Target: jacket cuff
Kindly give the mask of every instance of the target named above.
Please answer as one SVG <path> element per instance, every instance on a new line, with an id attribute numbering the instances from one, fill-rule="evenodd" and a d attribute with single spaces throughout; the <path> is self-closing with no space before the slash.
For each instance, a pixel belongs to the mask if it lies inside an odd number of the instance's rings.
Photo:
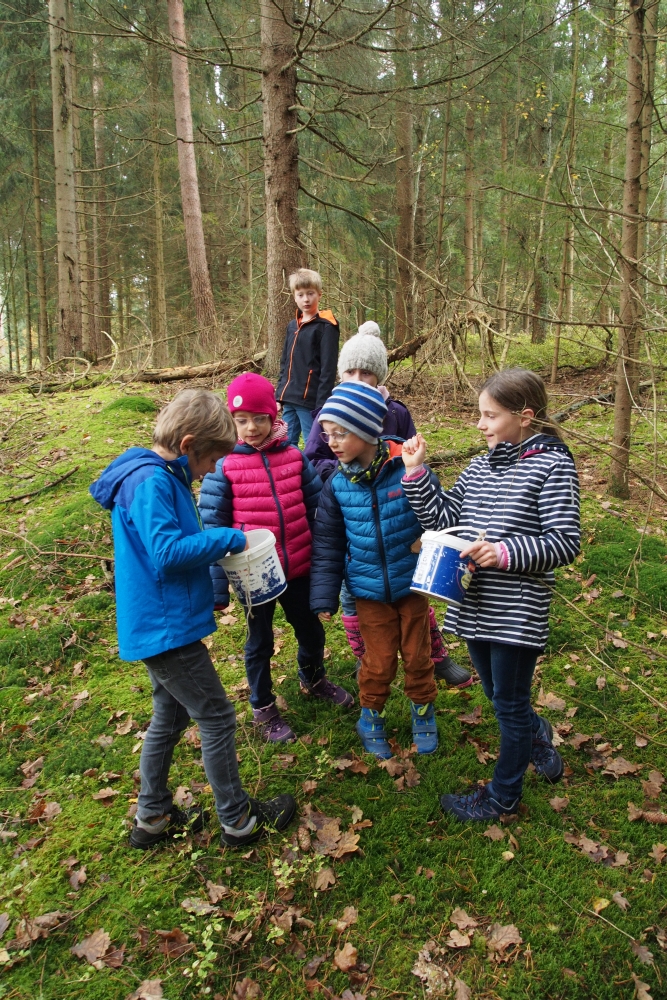
<path id="1" fill-rule="evenodd" d="M 411 482 L 415 481 L 420 478 L 425 474 L 427 474 L 427 470 L 424 464 L 417 467 L 408 474 L 407 472 L 402 478 L 402 482 Z"/>
<path id="2" fill-rule="evenodd" d="M 509 549 L 503 541 L 494 543 L 494 547 L 497 560 L 497 568 L 506 571 L 510 569 L 511 562 L 511 558 Z"/>

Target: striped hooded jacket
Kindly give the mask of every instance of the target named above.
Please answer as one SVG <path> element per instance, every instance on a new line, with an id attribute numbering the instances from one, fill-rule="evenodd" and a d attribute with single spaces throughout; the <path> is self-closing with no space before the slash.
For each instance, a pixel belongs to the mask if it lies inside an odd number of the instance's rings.
<path id="1" fill-rule="evenodd" d="M 540 433 L 519 444 L 501 443 L 486 455 L 475 458 L 448 492 L 435 485 L 428 470 L 414 480 L 403 480 L 404 490 L 423 528 L 433 530 L 452 528 L 465 540 L 476 541 L 483 530 L 487 541 L 505 543 L 510 563 L 505 571 L 495 568 L 476 569 L 462 606 L 449 605 L 444 628 L 464 638 L 544 648 L 548 634 L 548 616 L 555 566 L 571 563 L 579 551 L 580 533 L 578 477 L 569 448 L 557 438 Z"/>

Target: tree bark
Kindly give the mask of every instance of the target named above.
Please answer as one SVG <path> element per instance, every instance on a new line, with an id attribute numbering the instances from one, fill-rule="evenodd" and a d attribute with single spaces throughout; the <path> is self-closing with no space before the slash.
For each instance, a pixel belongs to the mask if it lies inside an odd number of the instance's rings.
<path id="1" fill-rule="evenodd" d="M 476 306 L 475 300 L 474 218 L 475 176 L 474 161 L 475 115 L 474 101 L 470 85 L 466 97 L 465 130 L 464 226 L 464 293 L 467 310 L 474 310 Z M 472 69 L 472 64 L 469 60 L 469 69 Z"/>
<path id="2" fill-rule="evenodd" d="M 649 189 L 649 172 L 650 164 L 655 72 L 657 41 L 657 27 L 659 0 L 648 0 L 645 4 L 644 39 L 642 72 L 643 82 L 643 92 L 641 154 L 641 170 L 638 209 L 640 217 L 644 217 L 647 213 Z M 649 225 L 640 218 L 638 237 L 638 252 L 640 259 L 645 257 L 648 250 Z"/>
<path id="3" fill-rule="evenodd" d="M 96 171 L 95 175 L 97 244 L 95 295 L 95 343 L 93 347 L 95 354 L 104 353 L 109 343 L 103 332 L 111 334 L 111 320 L 112 316 L 109 250 L 109 236 L 107 216 L 106 191 L 105 118 L 102 109 L 104 84 L 99 54 L 99 41 L 95 37 L 93 45 L 93 65 L 92 88 L 94 106 L 93 119 L 93 133 Z"/>
<path id="4" fill-rule="evenodd" d="M 209 351 L 217 347 L 218 337 L 217 319 L 207 260 L 195 153 L 185 29 L 183 0 L 168 0 L 169 29 L 173 46 L 171 57 L 178 155 L 182 205 L 193 300 L 201 345 Z"/>
<path id="5" fill-rule="evenodd" d="M 295 40 L 292 18 L 293 5 L 287 0 L 260 0 L 261 30 L 262 105 L 266 234 L 266 259 L 268 306 L 268 348 L 265 367 L 268 375 L 277 375 L 287 322 L 294 316 L 294 306 L 286 286 L 286 277 L 302 264 L 302 255 L 298 210 L 299 169 L 298 165 L 296 67 L 293 62 L 295 54 Z"/>
<path id="6" fill-rule="evenodd" d="M 499 309 L 498 323 L 500 332 L 503 333 L 507 331 L 507 286 L 506 261 L 509 232 L 508 219 L 508 199 L 506 191 L 502 191 L 500 198 L 500 221 L 501 255 L 500 269 L 497 298 Z M 501 122 L 501 168 L 503 179 L 503 186 L 507 186 L 508 142 L 508 125 L 507 112 L 503 111 Z"/>
<path id="7" fill-rule="evenodd" d="M 450 56 L 446 96 L 442 154 L 442 164 L 440 185 L 436 246 L 435 275 L 440 280 L 440 274 L 442 255 L 442 245 L 447 184 L 449 144 L 449 137 L 451 125 L 451 99 L 452 83 L 451 78 L 453 61 Z"/>
<path id="8" fill-rule="evenodd" d="M 57 243 L 58 293 L 57 328 L 57 353 L 58 357 L 78 355 L 81 351 L 82 341 L 79 267 L 77 238 L 72 107 L 73 94 L 71 57 L 72 46 L 67 14 L 68 0 L 49 0 L 49 29 L 52 95 Z"/>
<path id="9" fill-rule="evenodd" d="M 396 238 L 398 279 L 395 292 L 395 322 L 394 341 L 399 344 L 412 337 L 414 322 L 413 274 L 410 262 L 414 260 L 414 181 L 413 148 L 414 118 L 409 91 L 403 91 L 396 98 L 396 198 L 398 221 Z M 395 7 L 395 42 L 398 50 L 395 56 L 395 75 L 397 87 L 408 87 L 412 82 L 412 67 L 409 49 L 411 29 L 411 7 L 407 5 Z"/>
<path id="10" fill-rule="evenodd" d="M 41 201 L 41 188 L 36 100 L 36 83 L 34 71 L 32 71 L 30 80 L 31 90 L 31 122 L 33 165 L 33 206 L 35 225 L 35 246 L 36 256 L 37 290 L 39 310 L 38 315 L 38 351 L 41 369 L 48 365 L 48 326 L 47 297 L 42 226 Z"/>
<path id="11" fill-rule="evenodd" d="M 148 63 L 153 137 L 152 150 L 152 171 L 154 210 L 154 230 L 152 271 L 153 275 L 152 289 L 153 295 L 153 323 L 152 336 L 154 345 L 153 350 L 153 363 L 158 367 L 163 366 L 168 360 L 166 286 L 164 258 L 163 212 L 161 174 L 161 148 L 159 141 L 158 85 L 159 81 L 158 48 L 155 44 L 149 42 Z"/>
<path id="12" fill-rule="evenodd" d="M 25 319 L 26 361 L 26 366 L 28 371 L 32 371 L 33 365 L 32 322 L 32 313 L 29 272 L 27 246 L 27 241 L 24 233 L 23 241 L 24 284 L 25 306 Z"/>
<path id="13" fill-rule="evenodd" d="M 72 52 L 71 62 L 72 66 L 72 117 L 74 148 L 75 187 L 77 207 L 77 236 L 79 255 L 82 339 L 81 349 L 84 356 L 93 360 L 98 353 L 95 337 L 93 306 L 93 296 L 92 269 L 89 262 L 86 210 L 86 197 L 83 183 L 81 141 L 80 115 L 77 103 L 78 77 L 75 53 Z M 68 12 L 71 17 L 71 8 Z"/>
<path id="14" fill-rule="evenodd" d="M 633 400 L 637 398 L 639 375 L 638 355 L 641 339 L 641 288 L 638 258 L 640 225 L 638 216 L 642 167 L 642 121 L 645 96 L 643 74 L 644 29 L 645 11 L 644 0 L 629 0 L 626 28 L 628 36 L 625 173 L 624 180 L 620 270 L 621 276 L 620 301 L 620 320 L 622 325 L 619 333 L 610 488 L 612 495 L 622 498 L 629 497 L 629 464 L 631 440 L 631 424 Z"/>

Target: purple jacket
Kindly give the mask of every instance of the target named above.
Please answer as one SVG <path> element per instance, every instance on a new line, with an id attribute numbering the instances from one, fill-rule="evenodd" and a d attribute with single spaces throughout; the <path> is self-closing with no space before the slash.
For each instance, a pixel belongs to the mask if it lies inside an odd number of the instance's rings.
<path id="1" fill-rule="evenodd" d="M 318 421 L 319 409 L 313 412 L 314 422 L 303 452 L 314 466 L 323 482 L 337 469 L 338 461 L 330 448 L 320 437 L 322 429 Z M 404 440 L 414 436 L 417 432 L 408 408 L 402 403 L 389 397 L 386 401 L 387 407 L 387 413 L 383 425 L 383 436 L 395 437 Z"/>

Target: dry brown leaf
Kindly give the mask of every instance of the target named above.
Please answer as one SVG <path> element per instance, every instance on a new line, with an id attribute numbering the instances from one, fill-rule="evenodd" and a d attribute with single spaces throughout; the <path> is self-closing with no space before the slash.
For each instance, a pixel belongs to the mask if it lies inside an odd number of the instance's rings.
<path id="1" fill-rule="evenodd" d="M 160 978 L 159 979 L 144 980 L 137 989 L 127 997 L 127 1000 L 162 1000 L 163 994 Z"/>
<path id="2" fill-rule="evenodd" d="M 329 867 L 325 867 L 318 872 L 315 883 L 315 889 L 319 891 L 326 891 L 335 885 L 336 879 L 333 869 Z"/>
<path id="3" fill-rule="evenodd" d="M 664 782 L 664 778 L 660 771 L 655 770 L 651 770 L 649 774 L 649 780 L 661 787 Z"/>
<path id="4" fill-rule="evenodd" d="M 479 725 L 482 721 L 482 708 L 480 705 L 476 705 L 473 709 L 471 713 L 464 713 L 457 716 L 457 719 L 465 725 Z"/>
<path id="5" fill-rule="evenodd" d="M 181 907 L 189 913 L 199 916 L 207 915 L 212 913 L 217 912 L 217 907 L 197 897 L 187 897 L 180 903 Z"/>
<path id="6" fill-rule="evenodd" d="M 258 983 L 246 976 L 243 980 L 237 981 L 234 991 L 233 1000 L 261 1000 L 263 993 Z"/>
<path id="7" fill-rule="evenodd" d="M 378 766 L 387 771 L 388 774 L 392 777 L 396 777 L 402 775 L 406 769 L 406 765 L 404 761 L 396 757 L 384 760 L 378 760 Z"/>
<path id="8" fill-rule="evenodd" d="M 71 947 L 71 952 L 77 957 L 86 959 L 89 963 L 94 965 L 96 962 L 100 961 L 109 948 L 110 944 L 110 935 L 102 928 L 100 928 L 77 944 Z"/>
<path id="9" fill-rule="evenodd" d="M 654 1000 L 649 992 L 650 986 L 648 983 L 644 982 L 633 972 L 631 973 L 635 988 L 634 1000 Z"/>
<path id="10" fill-rule="evenodd" d="M 572 747 L 578 750 L 586 743 L 591 741 L 591 737 L 587 735 L 579 733 L 577 733 L 567 741 Z"/>
<path id="11" fill-rule="evenodd" d="M 77 890 L 87 881 L 86 866 L 83 866 L 76 871 L 72 871 L 69 878 L 69 882 L 73 890 Z"/>
<path id="12" fill-rule="evenodd" d="M 454 984 L 454 1000 L 470 1000 L 472 993 L 470 988 L 464 981 L 459 978 L 456 978 Z"/>
<path id="13" fill-rule="evenodd" d="M 563 699 L 559 697 L 553 692 L 549 692 L 545 694 L 544 690 L 541 686 L 537 700 L 537 705 L 543 707 L 556 711 L 564 711 L 566 707 L 566 703 Z"/>
<path id="14" fill-rule="evenodd" d="M 8 913 L 0 913 L 0 940 L 10 925 L 11 920 Z"/>
<path id="15" fill-rule="evenodd" d="M 37 774 L 42 769 L 44 762 L 44 757 L 40 756 L 35 760 L 31 762 L 27 761 L 20 765 L 20 769 L 26 778 L 29 778 Z"/>
<path id="16" fill-rule="evenodd" d="M 109 787 L 102 789 L 92 796 L 93 800 L 100 801 L 104 803 L 108 803 L 116 796 L 120 794 L 120 792 Z"/>
<path id="17" fill-rule="evenodd" d="M 632 951 L 642 964 L 653 964 L 653 955 L 647 947 L 636 941 L 633 941 L 631 945 Z"/>
<path id="18" fill-rule="evenodd" d="M 304 794 L 311 795 L 316 789 L 318 784 L 317 780 L 309 779 L 303 782 L 302 787 Z"/>
<path id="19" fill-rule="evenodd" d="M 350 808 L 351 814 L 351 824 L 357 824 L 362 820 L 363 816 L 363 810 L 355 805 Z"/>
<path id="20" fill-rule="evenodd" d="M 569 804 L 569 797 L 566 796 L 562 797 L 555 796 L 549 800 L 550 806 L 557 812 L 562 812 L 566 809 Z"/>
<path id="21" fill-rule="evenodd" d="M 503 840 L 505 835 L 503 830 L 501 830 L 496 824 L 492 824 L 485 832 L 484 830 L 483 836 L 488 837 L 492 841 L 498 841 Z"/>
<path id="22" fill-rule="evenodd" d="M 462 932 L 455 928 L 450 930 L 449 935 L 445 943 L 447 947 L 458 949 L 469 947 L 471 942 L 468 934 Z"/>
<path id="23" fill-rule="evenodd" d="M 336 951 L 333 959 L 333 963 L 341 972 L 347 972 L 354 968 L 357 964 L 358 952 L 356 948 L 347 942 L 342 949 Z"/>
<path id="24" fill-rule="evenodd" d="M 628 802 L 628 818 L 630 822 L 636 821 L 642 819 L 647 822 L 654 824 L 663 825 L 667 825 L 667 814 L 661 811 L 653 810 L 646 810 L 638 809 L 632 802 Z"/>
<path id="25" fill-rule="evenodd" d="M 621 910 L 625 912 L 630 906 L 629 901 L 624 897 L 620 891 L 616 891 L 612 896 L 612 900 Z"/>
<path id="26" fill-rule="evenodd" d="M 446 954 L 442 948 L 438 947 L 435 941 L 428 941 L 418 953 L 417 959 L 412 968 L 412 974 L 420 978 L 423 982 L 425 991 L 428 996 L 440 996 L 448 994 L 451 986 L 451 981 L 448 970 L 435 962 L 434 958 L 439 958 Z"/>
<path id="27" fill-rule="evenodd" d="M 659 843 L 653 845 L 650 855 L 660 865 L 664 859 L 667 852 L 667 848 L 663 843 Z"/>
<path id="28" fill-rule="evenodd" d="M 157 930 L 155 933 L 161 938 L 158 950 L 163 954 L 171 958 L 178 958 L 193 950 L 195 946 L 194 943 L 190 942 L 187 935 L 178 928 L 175 928 L 170 931 Z"/>
<path id="29" fill-rule="evenodd" d="M 505 960 L 506 952 L 514 945 L 520 945 L 523 939 L 517 927 L 514 924 L 506 925 L 495 923 L 491 925 L 487 940 L 487 946 L 490 952 L 500 961 Z"/>
<path id="30" fill-rule="evenodd" d="M 598 676 L 596 679 L 596 686 L 600 691 L 605 688 L 607 684 L 607 679 L 603 676 Z"/>
<path id="31" fill-rule="evenodd" d="M 624 775 L 633 774 L 640 770 L 642 765 L 633 764 L 622 757 L 617 757 L 608 762 L 602 773 L 606 775 L 611 775 L 617 778 Z"/>
<path id="32" fill-rule="evenodd" d="M 126 721 L 116 724 L 115 731 L 116 735 L 126 735 L 130 733 L 134 726 L 133 718 L 130 715 Z"/>
<path id="33" fill-rule="evenodd" d="M 187 787 L 188 786 L 179 785 L 174 793 L 173 798 L 175 805 L 182 809 L 187 809 L 193 804 L 193 796 Z"/>
<path id="34" fill-rule="evenodd" d="M 359 850 L 358 843 L 360 838 L 358 834 L 348 830 L 341 837 L 335 849 L 329 852 L 332 857 L 339 859 L 343 857 L 347 854 L 353 853 Z"/>
<path id="35" fill-rule="evenodd" d="M 650 780 L 641 780 L 642 788 L 645 798 L 655 800 L 659 798 L 661 789 L 661 785 Z"/>
<path id="36" fill-rule="evenodd" d="M 616 851 L 615 858 L 611 865 L 612 868 L 617 868 L 622 867 L 628 864 L 629 858 L 629 853 L 622 851 Z"/>
<path id="37" fill-rule="evenodd" d="M 279 711 L 284 712 L 289 710 L 288 704 L 285 698 L 281 695 L 277 695 L 275 700 L 275 704 Z"/>
<path id="38" fill-rule="evenodd" d="M 312 979 L 317 973 L 320 966 L 327 960 L 325 955 L 320 956 L 316 955 L 305 966 L 306 975 Z"/>
<path id="39" fill-rule="evenodd" d="M 329 921 L 329 925 L 333 927 L 338 934 L 342 933 L 358 920 L 358 913 L 357 909 L 351 906 L 347 906 L 344 910 L 342 917 L 337 920 L 335 919 Z"/>
<path id="40" fill-rule="evenodd" d="M 610 905 L 610 900 L 602 897 L 598 897 L 594 899 L 592 904 L 593 910 L 596 914 L 600 913 Z"/>
<path id="41" fill-rule="evenodd" d="M 212 904 L 217 904 L 222 899 L 231 894 L 231 890 L 222 884 L 213 883 L 211 880 L 207 880 L 206 886 L 209 899 Z"/>

